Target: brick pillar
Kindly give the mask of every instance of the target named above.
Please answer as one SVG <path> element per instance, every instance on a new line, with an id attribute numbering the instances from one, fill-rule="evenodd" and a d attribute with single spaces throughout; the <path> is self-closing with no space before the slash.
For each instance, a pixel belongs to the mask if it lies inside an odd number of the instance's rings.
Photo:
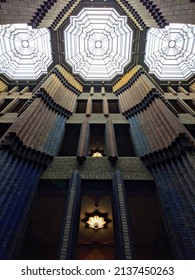
<path id="1" fill-rule="evenodd" d="M 89 126 L 88 119 L 86 118 L 82 125 L 80 133 L 79 142 L 78 146 L 77 157 L 78 161 L 82 163 L 86 158 L 88 156 L 89 150 L 88 151 L 89 147 L 90 130 Z"/>
<path id="2" fill-rule="evenodd" d="M 108 117 L 109 115 L 109 108 L 107 99 L 104 95 L 103 100 L 103 110 L 104 116 Z"/>
<path id="3" fill-rule="evenodd" d="M 179 86 L 178 89 L 178 91 L 184 93 L 185 95 L 189 95 L 189 93 L 186 89 L 181 86 Z"/>
<path id="4" fill-rule="evenodd" d="M 90 89 L 90 95 L 93 95 L 94 93 L 94 86 L 91 86 Z"/>
<path id="5" fill-rule="evenodd" d="M 195 259 L 195 196 L 194 192 L 195 180 L 195 171 L 185 154 L 177 158 L 166 161 L 162 163 L 151 167 L 151 170 L 155 179 L 157 192 L 158 194 L 162 212 L 165 224 L 170 241 L 172 247 L 175 254 L 175 259 Z"/>
<path id="6" fill-rule="evenodd" d="M 101 88 L 101 94 L 104 95 L 105 95 L 106 91 L 105 93 L 105 87 L 103 85 Z"/>
<path id="7" fill-rule="evenodd" d="M 128 260 L 132 259 L 132 252 L 133 248 L 132 241 L 132 236 L 130 226 L 130 220 L 128 214 L 126 195 L 125 191 L 124 182 L 119 170 L 116 170 L 115 174 L 114 174 L 112 182 L 113 188 L 113 217 L 114 223 L 115 235 L 116 241 L 115 239 L 117 255 L 117 259 L 121 259 Z"/>
<path id="8" fill-rule="evenodd" d="M 195 116 L 195 112 L 192 108 L 187 105 L 184 100 L 178 97 L 177 100 L 177 102 L 182 109 L 187 113 L 191 114 L 191 115 Z"/>
<path id="9" fill-rule="evenodd" d="M 30 87 L 28 86 L 27 86 L 23 88 L 24 89 L 20 91 L 19 95 L 23 95 L 25 92 L 29 92 L 30 91 Z"/>
<path id="10" fill-rule="evenodd" d="M 117 148 L 116 144 L 115 133 L 112 121 L 113 120 L 109 119 L 108 120 L 106 124 L 106 135 L 105 133 L 106 140 L 105 138 L 106 146 L 106 153 L 109 160 L 114 163 L 118 158 Z"/>
<path id="11" fill-rule="evenodd" d="M 4 109 L 4 110 L 1 111 L 1 113 L 2 115 L 8 112 L 11 112 L 14 108 L 14 107 L 18 105 L 20 101 L 19 98 L 20 97 L 17 97 L 13 99 Z"/>
<path id="12" fill-rule="evenodd" d="M 177 95 L 177 92 L 170 86 L 167 87 L 168 92 L 170 92 L 174 95 Z"/>
<path id="13" fill-rule="evenodd" d="M 79 227 L 80 209 L 80 195 L 81 181 L 79 173 L 77 170 L 74 170 L 70 179 L 69 185 L 69 189 L 65 205 L 63 223 L 62 233 L 61 238 L 61 242 L 59 251 L 59 259 L 74 259 L 75 257 L 76 248 L 78 231 Z"/>
<path id="14" fill-rule="evenodd" d="M 89 117 L 91 116 L 92 110 L 92 101 L 91 97 L 89 97 L 87 102 L 86 111 L 86 116 Z"/>
<path id="15" fill-rule="evenodd" d="M 19 86 L 16 86 L 12 88 L 8 93 L 8 95 L 9 95 L 15 92 L 19 92 Z"/>
<path id="16" fill-rule="evenodd" d="M 38 181 L 42 172 L 43 168 L 41 165 L 37 164 L 21 158 L 19 159 L 8 150 L 0 150 L 0 190 L 1 194 L 0 203 L 0 259 L 13 259 L 15 251 L 16 252 L 21 241 L 21 236 L 23 236 L 25 229 L 25 225 L 28 219 L 28 216 L 31 209 L 32 203 L 37 187 Z"/>

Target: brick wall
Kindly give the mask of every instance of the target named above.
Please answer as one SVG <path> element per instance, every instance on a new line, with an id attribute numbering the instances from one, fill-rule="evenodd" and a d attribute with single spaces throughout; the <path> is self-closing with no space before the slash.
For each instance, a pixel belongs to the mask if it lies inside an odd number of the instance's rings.
<path id="1" fill-rule="evenodd" d="M 41 177 L 43 179 L 69 179 L 71 174 L 73 170 L 78 169 L 82 179 L 90 179 L 107 180 L 111 180 L 115 170 L 119 169 L 125 181 L 126 180 L 152 180 L 152 176 L 144 165 L 139 158 L 135 157 L 128 158 L 120 157 L 114 166 L 109 162 L 107 158 L 87 158 L 83 164 L 79 166 L 79 164 L 75 157 L 55 157 Z"/>

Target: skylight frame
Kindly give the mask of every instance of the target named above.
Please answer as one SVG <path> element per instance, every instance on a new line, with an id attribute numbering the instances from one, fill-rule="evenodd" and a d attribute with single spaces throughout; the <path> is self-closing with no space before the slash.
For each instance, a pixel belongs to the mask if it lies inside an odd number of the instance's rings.
<path id="1" fill-rule="evenodd" d="M 116 76 L 123 73 L 126 65 L 131 62 L 132 45 L 133 37 L 133 31 L 127 23 L 127 17 L 119 15 L 117 11 L 113 8 L 85 8 L 76 16 L 70 17 L 70 23 L 64 31 L 65 60 L 71 67 L 74 74 L 79 74 L 84 81 L 110 81 Z M 99 51 L 95 46 L 95 41 L 101 41 L 102 43 Z"/>
<path id="2" fill-rule="evenodd" d="M 48 72 L 48 68 L 53 61 L 52 55 L 51 38 L 49 29 L 46 28 L 34 29 L 26 24 L 9 24 L 5 25 L 0 25 L 0 74 L 3 74 L 9 78 L 13 80 L 37 80 L 42 74 L 46 74 Z"/>
<path id="3" fill-rule="evenodd" d="M 163 29 L 153 28 L 149 28 L 147 35 L 147 40 L 144 61 L 149 68 L 149 73 L 153 74 L 160 80 L 186 80 L 195 74 L 195 25 L 187 24 L 177 24 L 171 23 Z"/>

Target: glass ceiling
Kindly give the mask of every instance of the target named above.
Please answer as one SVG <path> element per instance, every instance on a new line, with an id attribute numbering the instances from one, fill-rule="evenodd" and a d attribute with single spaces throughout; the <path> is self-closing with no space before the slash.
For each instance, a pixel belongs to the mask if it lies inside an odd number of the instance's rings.
<path id="1" fill-rule="evenodd" d="M 64 32 L 65 42 L 65 59 L 72 68 L 74 73 L 80 75 L 85 80 L 101 80 L 103 81 L 110 80 L 119 74 L 122 74 L 125 66 L 131 61 L 131 53 L 133 32 L 127 24 L 127 20 L 126 16 L 120 16 L 115 9 L 109 8 L 85 8 L 76 16 L 70 17 L 70 23 Z"/>
<path id="2" fill-rule="evenodd" d="M 146 47 L 145 62 L 149 68 L 149 72 L 154 74 L 161 80 L 185 80 L 191 76 L 195 73 L 195 25 L 175 24 L 171 24 L 163 29 L 153 28 L 149 28 L 147 35 L 147 42 Z"/>
<path id="3" fill-rule="evenodd" d="M 8 76 L 9 78 L 17 80 L 26 80 L 35 79 L 39 78 L 42 73 L 47 73 L 47 68 L 52 62 L 51 48 L 50 37 L 50 31 L 46 28 L 34 29 L 26 24 L 14 24 L 12 25 L 0 25 L 0 72 Z"/>

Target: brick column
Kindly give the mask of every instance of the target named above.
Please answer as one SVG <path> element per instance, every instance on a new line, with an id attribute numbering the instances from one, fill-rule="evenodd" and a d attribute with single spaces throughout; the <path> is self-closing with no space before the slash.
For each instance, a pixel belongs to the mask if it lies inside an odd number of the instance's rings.
<path id="1" fill-rule="evenodd" d="M 151 170 L 155 179 L 157 190 L 158 195 L 161 206 L 162 213 L 170 242 L 171 245 L 175 254 L 175 259 L 195 259 L 195 195 L 194 191 L 195 181 L 195 171 L 186 156 L 187 155 L 182 155 L 176 159 L 172 159 L 168 161 L 151 167 Z"/>
<path id="2" fill-rule="evenodd" d="M 103 100 L 103 110 L 104 116 L 108 117 L 109 115 L 109 108 L 107 99 L 104 95 Z"/>
<path id="3" fill-rule="evenodd" d="M 132 259 L 132 252 L 133 248 L 132 241 L 132 236 L 130 226 L 130 220 L 128 215 L 127 202 L 123 179 L 118 169 L 115 173 L 112 180 L 113 190 L 113 217 L 114 223 L 115 235 L 116 241 L 115 239 L 117 255 L 117 259 L 128 259 L 128 260 Z"/>
<path id="4" fill-rule="evenodd" d="M 77 158 L 80 163 L 81 163 L 85 160 L 88 155 L 89 151 L 89 140 L 90 136 L 89 131 L 89 126 L 88 119 L 86 118 L 82 125 L 80 133 L 78 148 L 77 154 Z"/>
<path id="5" fill-rule="evenodd" d="M 75 254 L 77 241 L 77 236 L 79 227 L 80 209 L 80 191 L 81 181 L 79 173 L 77 170 L 74 170 L 70 179 L 69 185 L 69 189 L 65 205 L 64 214 L 64 219 L 61 238 L 60 250 L 59 255 L 59 259 L 73 259 L 75 258 Z"/>
<path id="6" fill-rule="evenodd" d="M 91 116 L 92 110 L 92 101 L 91 97 L 89 97 L 87 102 L 86 111 L 86 116 L 89 117 Z"/>
<path id="7" fill-rule="evenodd" d="M 109 119 L 108 120 L 106 124 L 106 133 L 105 135 L 106 139 L 105 138 L 106 145 L 106 152 L 108 159 L 114 163 L 118 158 L 117 148 L 116 144 L 115 133 L 112 121 L 113 120 Z"/>
<path id="8" fill-rule="evenodd" d="M 28 216 L 31 208 L 33 199 L 37 188 L 38 181 L 42 172 L 43 168 L 41 165 L 37 164 L 21 158 L 19 159 L 15 156 L 8 150 L 0 150 L 0 190 L 1 194 L 0 201 L 0 259 L 13 259 L 14 254 L 18 248 L 20 242 L 25 230 L 25 225 L 28 220 Z"/>

